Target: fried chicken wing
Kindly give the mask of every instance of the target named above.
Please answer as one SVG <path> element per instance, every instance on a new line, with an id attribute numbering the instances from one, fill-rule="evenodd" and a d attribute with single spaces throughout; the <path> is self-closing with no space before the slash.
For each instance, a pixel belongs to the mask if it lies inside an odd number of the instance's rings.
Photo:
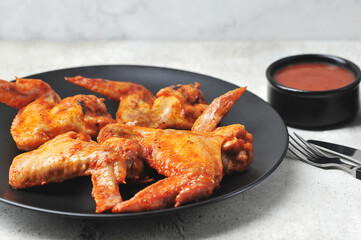
<path id="1" fill-rule="evenodd" d="M 107 111 L 105 104 L 103 103 L 104 99 L 91 95 L 78 95 L 61 100 L 59 96 L 51 89 L 49 85 L 40 80 L 28 79 L 17 79 L 16 83 L 10 82 L 0 82 L 0 101 L 10 106 L 19 107 L 19 111 L 14 120 L 11 127 L 11 133 L 15 142 L 20 150 L 32 150 L 49 140 L 62 133 L 73 131 L 87 134 L 96 139 L 97 134 L 102 127 L 109 123 L 114 123 L 115 121 Z"/>
<path id="2" fill-rule="evenodd" d="M 66 98 L 58 103 L 52 98 L 40 98 L 36 100 L 20 110 L 16 116 L 11 127 L 11 133 L 17 145 L 20 150 L 32 150 L 36 148 L 47 141 L 64 132 L 73 131 L 81 133 L 85 133 L 95 138 L 100 129 L 109 123 L 115 122 L 107 111 L 104 102 L 103 104 L 104 99 L 100 99 L 92 95 L 77 95 L 75 96 Z"/>
<path id="3" fill-rule="evenodd" d="M 221 149 L 222 137 L 215 136 L 204 136 L 200 134 L 178 130 L 166 130 L 133 126 L 129 126 L 122 124 L 110 124 L 101 130 L 98 140 L 102 144 L 108 137 L 119 137 L 129 139 L 138 142 L 141 149 L 141 157 L 146 160 L 149 165 L 167 178 L 159 181 L 142 190 L 124 204 L 117 206 L 113 211 L 115 212 L 132 211 L 143 211 L 164 208 L 174 204 L 177 206 L 183 203 L 209 196 L 213 190 L 219 183 L 222 177 Z"/>
<path id="4" fill-rule="evenodd" d="M 222 148 L 221 146 L 222 154 L 223 174 L 226 175 L 230 174 L 234 172 L 241 172 L 245 170 L 251 163 L 253 159 L 253 135 L 248 132 L 243 125 L 239 124 L 234 124 L 223 127 L 219 127 L 210 133 L 214 135 L 223 137 Z"/>
<path id="5" fill-rule="evenodd" d="M 194 123 L 191 129 L 192 131 L 205 132 L 210 132 L 214 130 L 217 126 L 223 117 L 225 117 L 231 109 L 236 101 L 240 98 L 245 91 L 247 87 L 242 87 L 228 92 L 213 100 L 212 102 L 202 114 Z"/>
<path id="6" fill-rule="evenodd" d="M 142 190 L 131 199 L 117 205 L 112 212 L 133 212 L 160 209 L 173 205 L 178 206 L 187 202 L 194 201 L 208 197 L 212 194 L 214 188 L 218 187 L 224 172 L 229 173 L 232 171 L 242 171 L 252 162 L 252 138 L 242 125 L 229 126 L 224 129 L 209 133 L 201 133 L 182 130 L 162 129 L 158 129 L 134 126 L 130 126 L 122 124 L 109 124 L 101 130 L 98 136 L 98 142 L 102 143 L 109 139 L 116 137 L 129 139 L 139 143 L 141 157 L 153 168 L 160 174 L 168 177 L 157 182 Z M 239 143 L 231 145 L 228 142 L 235 137 Z M 237 164 L 237 168 L 233 166 Z"/>
<path id="7" fill-rule="evenodd" d="M 198 119 L 201 124 L 197 127 L 197 131 L 190 131 L 167 129 L 159 129 L 121 124 L 109 124 L 101 130 L 98 136 L 98 142 L 103 144 L 107 139 L 124 138 L 138 143 L 140 148 L 140 155 L 149 165 L 166 178 L 159 181 L 142 190 L 129 200 L 118 204 L 113 208 L 112 212 L 133 212 L 160 209 L 173 205 L 176 207 L 182 204 L 208 197 L 212 194 L 213 190 L 218 187 L 224 174 L 229 174 L 235 171 L 243 171 L 251 164 L 253 156 L 252 135 L 246 131 L 243 125 L 237 124 L 224 127 L 216 128 L 219 122 L 228 112 L 244 91 L 244 87 L 225 94 L 210 104 L 211 111 L 206 112 Z M 212 119 L 211 128 L 203 126 L 205 119 Z M 220 110 L 226 106 L 229 108 Z M 227 103 L 221 104 L 222 100 Z"/>
<path id="8" fill-rule="evenodd" d="M 203 93 L 199 89 L 199 83 L 194 84 L 180 85 L 173 85 L 162 89 L 156 94 L 157 98 L 153 104 L 150 116 L 150 121 L 154 122 L 144 126 L 164 129 L 166 128 L 190 130 L 196 120 L 208 106 Z"/>
<path id="9" fill-rule="evenodd" d="M 47 96 L 51 96 L 55 99 L 60 101 L 59 97 L 49 85 L 41 80 L 35 79 L 24 79 L 16 78 L 16 82 L 11 82 L 3 80 L 0 80 L 0 102 L 4 103 L 9 106 L 15 108 L 20 109 L 28 105 L 28 104 L 41 97 Z"/>
<path id="10" fill-rule="evenodd" d="M 123 82 L 113 81 L 97 78 L 87 78 L 80 76 L 74 77 L 65 77 L 66 80 L 70 82 L 85 88 L 91 91 L 99 93 L 115 101 L 119 101 L 124 98 L 130 95 L 136 94 L 141 96 L 145 103 L 153 104 L 155 98 L 154 94 L 147 89 L 141 85 L 135 83 L 127 82 Z"/>
<path id="11" fill-rule="evenodd" d="M 155 96 L 145 88 L 137 84 L 126 82 L 119 82 L 101 79 L 94 79 L 79 76 L 71 78 L 66 76 L 66 80 L 90 90 L 104 95 L 111 99 L 120 101 L 119 107 L 116 116 L 117 123 L 123 123 L 129 125 L 143 126 L 156 128 L 191 129 L 194 122 L 207 107 L 204 95 L 199 89 L 199 83 L 184 85 L 174 85 L 161 89 Z"/>
<path id="12" fill-rule="evenodd" d="M 118 137 L 111 137 L 102 142 L 102 144 L 112 147 L 119 155 L 125 158 L 126 168 L 126 176 L 127 182 L 140 183 L 148 182 L 153 180 L 146 176 L 146 171 L 145 166 L 140 154 L 141 149 L 138 142 L 129 139 Z"/>
<path id="13" fill-rule="evenodd" d="M 143 86 L 127 82 L 117 82 L 101 79 L 92 79 L 78 76 L 67 80 L 120 102 L 116 117 L 118 124 L 107 112 L 103 100 L 91 95 L 78 95 L 61 100 L 59 96 L 45 83 L 40 80 L 17 79 L 16 83 L 0 82 L 0 101 L 10 106 L 19 108 L 19 112 L 12 123 L 11 132 L 19 150 L 34 150 L 15 157 L 9 171 L 9 184 L 15 188 L 20 189 L 55 182 L 59 182 L 79 176 L 90 175 L 93 183 L 92 195 L 96 203 L 96 212 L 110 211 L 115 212 L 133 212 L 154 210 L 183 204 L 209 197 L 219 185 L 224 175 L 243 171 L 251 164 L 253 157 L 253 137 L 240 123 L 217 128 L 218 124 L 244 92 L 246 88 L 238 88 L 217 98 L 208 106 L 198 83 L 186 85 L 174 85 L 161 89 L 155 96 Z M 145 165 L 149 166 L 165 177 L 140 191 L 132 198 L 122 203 L 118 183 L 146 181 Z M 98 143 L 91 141 L 91 137 L 95 138 L 98 132 Z"/>
<path id="14" fill-rule="evenodd" d="M 93 186 L 92 195 L 95 200 L 97 213 L 111 209 L 114 205 L 122 201 L 119 191 L 118 183 L 125 183 L 126 170 L 125 159 L 110 147 L 91 141 L 89 136 L 83 133 L 68 132 L 60 135 L 45 143 L 37 149 L 32 151 L 21 154 L 14 158 L 9 171 L 9 184 L 16 189 L 21 189 L 45 184 L 53 182 L 60 182 L 80 176 L 91 175 Z"/>

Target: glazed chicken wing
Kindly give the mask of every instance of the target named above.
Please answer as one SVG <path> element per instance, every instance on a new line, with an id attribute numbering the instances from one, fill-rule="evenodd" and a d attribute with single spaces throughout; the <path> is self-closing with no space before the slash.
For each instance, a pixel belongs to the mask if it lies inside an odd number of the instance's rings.
<path id="1" fill-rule="evenodd" d="M 28 105 L 28 104 L 41 97 L 46 97 L 50 96 L 57 101 L 61 101 L 59 97 L 49 85 L 41 80 L 35 79 L 24 79 L 16 78 L 16 82 L 9 82 L 4 80 L 0 80 L 0 102 L 4 103 L 11 107 L 19 109 Z"/>
<path id="2" fill-rule="evenodd" d="M 115 121 L 107 111 L 105 104 L 103 103 L 104 99 L 100 99 L 93 95 L 78 95 L 61 100 L 57 94 L 51 89 L 49 85 L 40 80 L 26 79 L 17 79 L 16 83 L 10 82 L 1 82 L 0 95 L 0 101 L 13 107 L 19 107 L 19 111 L 14 120 L 11 127 L 11 133 L 15 142 L 20 150 L 32 150 L 49 140 L 62 133 L 70 131 L 74 131 L 87 134 L 94 138 L 102 127 L 109 123 L 114 123 Z"/>
<path id="3" fill-rule="evenodd" d="M 155 96 L 145 88 L 137 84 L 126 82 L 119 82 L 101 79 L 97 79 L 85 78 L 81 76 L 75 77 L 65 77 L 66 80 L 90 90 L 104 95 L 111 99 L 120 101 L 119 107 L 116 116 L 117 123 L 123 123 L 129 125 L 141 126 L 157 128 L 190 129 L 194 122 L 207 107 L 204 95 L 199 89 L 199 83 L 184 85 L 175 85 L 161 89 Z"/>
<path id="4" fill-rule="evenodd" d="M 118 204 L 113 210 L 113 212 L 134 212 L 160 209 L 174 205 L 176 207 L 187 202 L 199 200 L 210 196 L 215 188 L 218 187 L 224 173 L 229 173 L 233 171 L 243 171 L 251 163 L 253 150 L 252 143 L 252 135 L 247 132 L 242 125 L 234 125 L 228 126 L 210 133 L 201 133 L 182 130 L 162 129 L 158 129 L 134 126 L 129 126 L 122 124 L 109 124 L 101 130 L 97 140 L 102 143 L 108 139 L 115 137 L 129 139 L 139 143 L 141 157 L 146 160 L 150 167 L 154 168 L 158 173 L 168 177 L 153 184 L 137 193 L 132 199 Z"/>
<path id="5" fill-rule="evenodd" d="M 246 131 L 243 125 L 238 124 L 217 128 L 215 127 L 221 119 L 230 110 L 221 110 L 217 108 L 224 108 L 224 104 L 230 106 L 241 96 L 245 89 L 240 88 L 225 95 L 223 104 L 219 103 L 222 96 L 214 101 L 211 106 L 213 114 L 207 113 L 200 117 L 215 119 L 212 129 L 207 127 L 203 132 L 203 127 L 198 127 L 198 131 L 189 131 L 165 129 L 159 129 L 121 124 L 110 124 L 103 128 L 98 135 L 98 142 L 102 143 L 110 139 L 128 139 L 139 144 L 141 158 L 145 160 L 149 165 L 166 178 L 159 181 L 142 190 L 129 200 L 118 204 L 113 208 L 112 212 L 134 212 L 160 209 L 174 205 L 176 207 L 182 204 L 208 197 L 212 194 L 213 190 L 218 187 L 224 174 L 228 174 L 235 171 L 244 171 L 251 163 L 253 156 L 252 135 Z M 230 99 L 229 95 L 239 96 Z M 204 121 L 200 119 L 201 124 Z"/>
<path id="6" fill-rule="evenodd" d="M 102 144 L 112 147 L 119 155 L 125 158 L 126 168 L 126 178 L 127 182 L 139 183 L 143 183 L 148 182 L 153 180 L 146 176 L 146 171 L 145 166 L 140 154 L 141 150 L 139 143 L 135 141 L 129 139 L 117 137 L 111 137 L 102 142 Z"/>
<path id="7" fill-rule="evenodd" d="M 168 177 L 157 182 L 142 190 L 124 204 L 116 206 L 112 212 L 133 212 L 151 210 L 163 208 L 173 205 L 177 206 L 184 203 L 207 197 L 211 194 L 214 188 L 218 186 L 222 176 L 221 149 L 222 137 L 217 136 L 205 135 L 179 130 L 166 129 L 166 130 L 134 126 L 129 126 L 122 124 L 110 124 L 101 130 L 98 141 L 101 143 L 109 137 L 120 137 L 128 139 L 138 142 L 141 149 L 141 157 L 146 160 L 149 166 L 157 170 L 159 174 Z"/>
<path id="8" fill-rule="evenodd" d="M 119 191 L 118 184 L 125 182 L 126 170 L 125 159 L 110 147 L 91 141 L 89 136 L 83 133 L 68 132 L 60 135 L 45 143 L 37 149 L 32 151 L 21 154 L 14 158 L 9 171 L 9 182 L 12 187 L 19 189 L 35 186 L 42 185 L 53 182 L 60 182 L 80 176 L 91 175 L 91 179 L 93 184 L 92 196 L 94 197 L 96 204 L 96 212 L 102 212 L 112 208 L 116 204 L 122 201 Z"/>
<path id="9" fill-rule="evenodd" d="M 212 102 L 201 115 L 194 123 L 191 129 L 192 131 L 203 132 L 210 132 L 214 130 L 217 126 L 223 117 L 225 117 L 231 109 L 236 101 L 242 96 L 246 89 L 246 87 L 242 87 L 228 92 L 213 100 Z"/>
<path id="10" fill-rule="evenodd" d="M 66 80 L 70 82 L 85 88 L 91 91 L 99 93 L 115 101 L 119 101 L 124 98 L 130 95 L 136 94 L 142 96 L 143 101 L 149 104 L 153 104 L 155 98 L 154 94 L 147 89 L 141 85 L 135 83 L 127 82 L 123 82 L 113 81 L 97 78 L 87 78 L 80 76 L 74 77 L 65 77 Z"/>

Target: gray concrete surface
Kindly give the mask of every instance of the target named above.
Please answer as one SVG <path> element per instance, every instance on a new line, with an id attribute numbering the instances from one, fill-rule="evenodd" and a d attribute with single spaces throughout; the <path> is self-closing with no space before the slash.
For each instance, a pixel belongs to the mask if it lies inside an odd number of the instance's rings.
<path id="1" fill-rule="evenodd" d="M 0 239 L 323 239 L 358 239 L 361 235 L 361 182 L 343 172 L 335 170 L 326 171 L 309 166 L 287 155 L 283 162 L 270 177 L 252 189 L 224 201 L 166 216 L 151 218 L 124 220 L 91 220 L 61 217 L 18 208 L 4 203 L 0 203 Z M 102 64 L 135 64 L 159 66 L 182 69 L 209 75 L 240 85 L 248 85 L 248 90 L 266 100 L 266 85 L 265 70 L 270 63 L 284 56 L 302 53 L 325 53 L 338 55 L 361 65 L 361 41 L 269 41 L 223 42 L 76 42 L 0 41 L 0 78 L 10 80 L 16 76 L 20 77 L 40 72 L 68 67 Z M 314 131 L 296 130 L 305 137 L 328 140 L 360 148 L 361 136 L 361 114 L 356 120 L 343 128 L 324 131 Z"/>

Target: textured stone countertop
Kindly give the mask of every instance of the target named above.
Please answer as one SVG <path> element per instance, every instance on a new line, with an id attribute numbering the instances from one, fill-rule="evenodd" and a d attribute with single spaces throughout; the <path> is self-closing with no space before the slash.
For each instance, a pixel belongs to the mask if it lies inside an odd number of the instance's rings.
<path id="1" fill-rule="evenodd" d="M 345 239 L 361 239 L 361 182 L 346 173 L 336 170 L 321 170 L 286 156 L 283 162 L 265 181 L 241 194 L 217 203 L 180 212 L 176 214 L 152 218 L 125 220 L 88 220 L 63 217 L 27 210 L 0 202 L 0 239 L 185 239 Z M 341 56 L 361 66 L 361 41 L 255 41 L 233 42 L 79 42 L 0 41 L 0 78 L 8 80 L 40 72 L 63 68 L 87 65 L 112 64 L 134 64 L 159 66 L 186 70 L 208 75 L 239 85 L 247 85 L 249 90 L 263 99 L 267 99 L 265 71 L 270 63 L 285 56 L 303 53 L 323 53 Z M 324 131 L 309 131 L 294 129 L 306 138 L 314 138 L 336 142 L 355 147 L 361 148 L 361 112 L 355 120 L 342 128 Z"/>

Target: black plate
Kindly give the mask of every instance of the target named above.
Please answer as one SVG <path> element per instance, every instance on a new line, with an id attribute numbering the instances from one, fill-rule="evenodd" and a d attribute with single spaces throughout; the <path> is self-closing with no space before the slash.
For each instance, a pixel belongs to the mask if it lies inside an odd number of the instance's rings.
<path id="1" fill-rule="evenodd" d="M 286 152 L 288 144 L 288 135 L 286 126 L 278 114 L 269 104 L 250 92 L 246 91 L 227 116 L 222 120 L 221 125 L 240 123 L 246 126 L 247 130 L 254 135 L 254 159 L 250 168 L 245 172 L 224 177 L 220 186 L 209 199 L 179 207 L 147 212 L 112 214 L 95 214 L 95 204 L 91 194 L 92 185 L 89 177 L 82 177 L 66 181 L 60 184 L 54 184 L 23 190 L 13 190 L 8 183 L 8 170 L 13 158 L 20 153 L 10 135 L 10 127 L 17 110 L 0 103 L 0 197 L 1 201 L 17 206 L 38 211 L 75 217 L 94 218 L 117 218 L 140 217 L 170 213 L 219 201 L 228 198 L 244 191 L 254 186 L 271 174 L 282 161 Z M 105 66 L 91 66 L 65 69 L 47 72 L 26 77 L 41 79 L 50 84 L 53 88 L 62 98 L 78 94 L 95 94 L 64 80 L 64 76 L 71 76 L 82 75 L 88 77 L 135 82 L 143 85 L 154 93 L 163 87 L 175 84 L 185 84 L 199 82 L 208 102 L 222 94 L 237 87 L 230 83 L 204 75 L 178 70 L 164 68 L 140 66 L 109 65 Z M 121 185 L 120 190 L 123 198 L 127 199 L 144 186 L 126 185 Z M 118 103 L 106 99 L 108 110 L 114 117 Z"/>

